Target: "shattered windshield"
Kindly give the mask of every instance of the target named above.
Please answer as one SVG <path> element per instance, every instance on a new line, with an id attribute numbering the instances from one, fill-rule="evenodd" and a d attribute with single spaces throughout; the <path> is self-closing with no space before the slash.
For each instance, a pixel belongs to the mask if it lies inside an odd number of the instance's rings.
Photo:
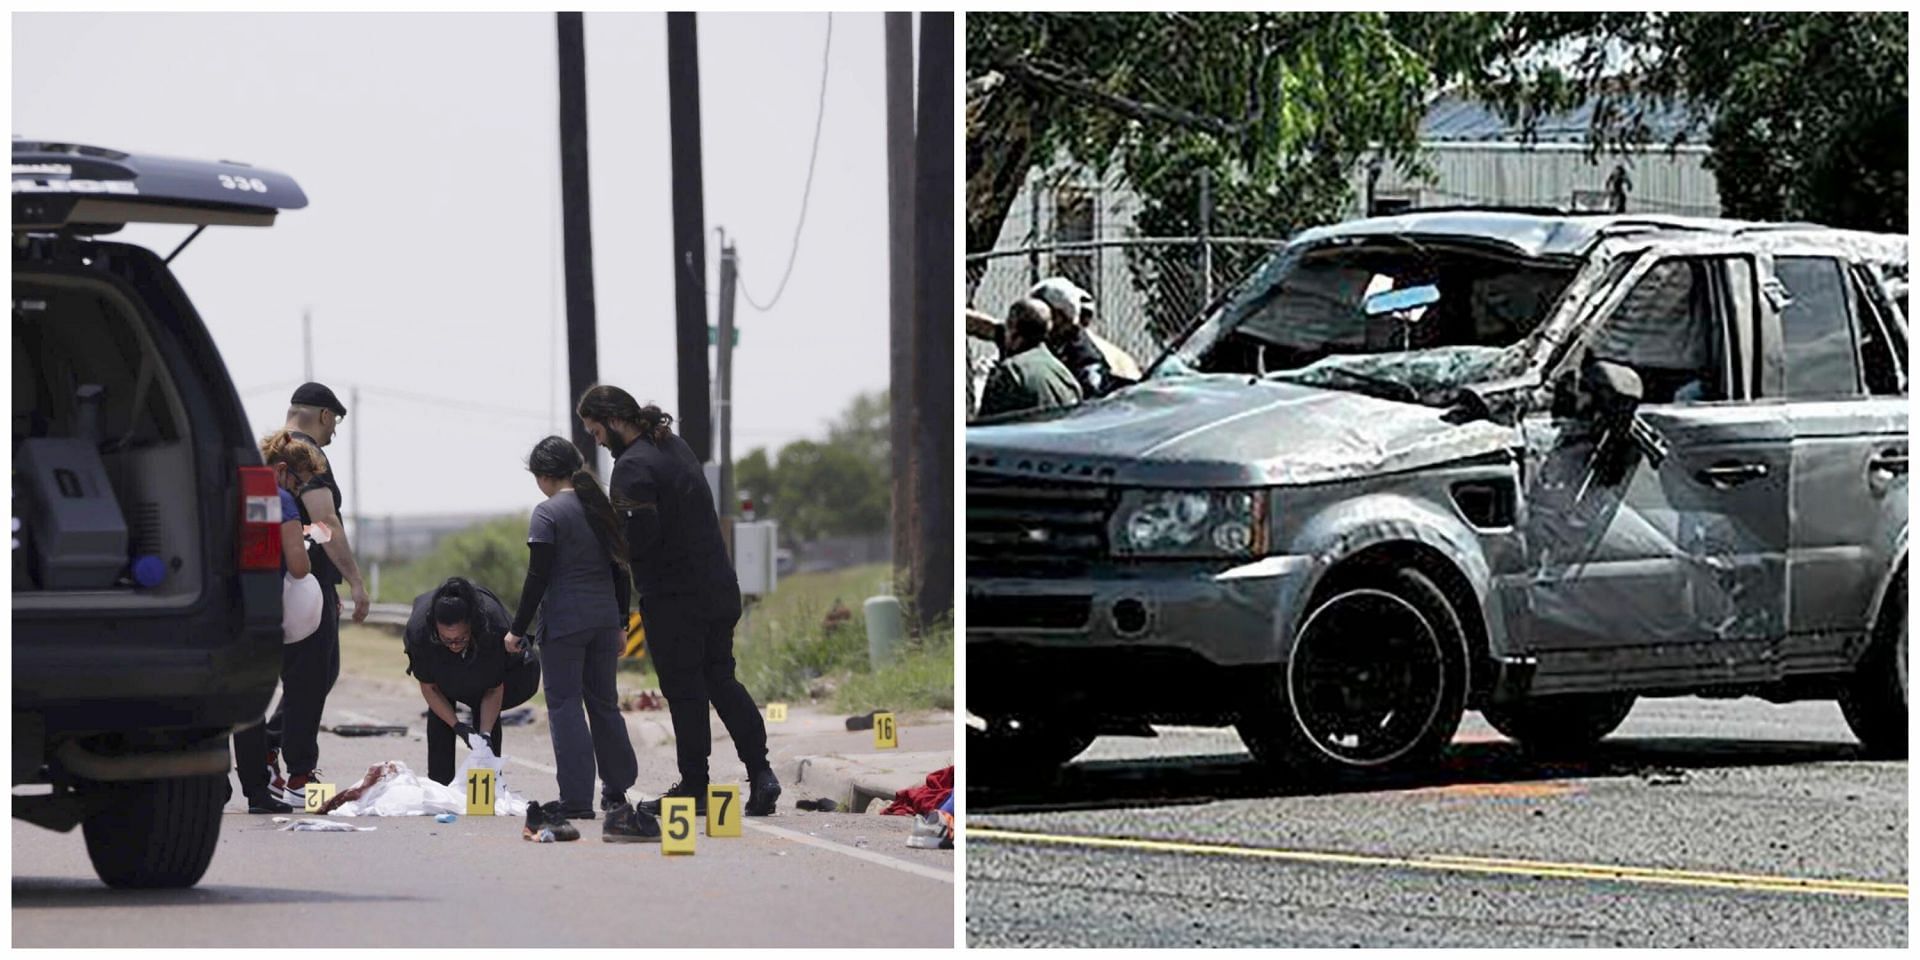
<path id="1" fill-rule="evenodd" d="M 1291 247 L 1274 256 L 1224 307 L 1169 354 L 1153 373 L 1157 377 L 1197 373 L 1234 373 L 1364 393 L 1411 402 L 1445 404 L 1460 387 L 1516 372 L 1520 343 L 1546 319 L 1577 271 L 1577 261 L 1525 257 L 1511 250 L 1462 238 L 1378 236 L 1337 241 L 1304 250 Z M 1368 310 L 1369 298 L 1424 285 L 1438 288 L 1438 301 L 1408 310 Z"/>

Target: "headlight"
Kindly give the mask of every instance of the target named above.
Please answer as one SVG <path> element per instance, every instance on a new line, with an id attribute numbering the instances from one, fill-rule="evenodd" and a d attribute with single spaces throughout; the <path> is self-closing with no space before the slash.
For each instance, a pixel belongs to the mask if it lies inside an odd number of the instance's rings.
<path id="1" fill-rule="evenodd" d="M 1265 493 L 1252 491 L 1128 491 L 1122 498 L 1113 539 L 1115 554 L 1123 556 L 1182 556 L 1201 557 L 1258 555 L 1265 551 Z"/>

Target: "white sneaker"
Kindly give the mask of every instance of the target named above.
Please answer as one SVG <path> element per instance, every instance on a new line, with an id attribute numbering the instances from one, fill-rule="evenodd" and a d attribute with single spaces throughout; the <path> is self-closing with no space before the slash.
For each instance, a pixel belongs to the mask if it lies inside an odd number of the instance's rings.
<path id="1" fill-rule="evenodd" d="M 943 813 L 939 811 L 933 811 L 916 817 L 913 830 L 907 841 L 907 847 L 917 849 L 943 849 L 952 847 L 951 834 Z"/>

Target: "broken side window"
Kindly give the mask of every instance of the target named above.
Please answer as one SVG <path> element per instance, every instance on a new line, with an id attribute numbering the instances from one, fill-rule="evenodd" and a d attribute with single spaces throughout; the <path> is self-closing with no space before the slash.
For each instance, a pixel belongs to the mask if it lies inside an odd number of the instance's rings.
<path id="1" fill-rule="evenodd" d="M 1604 323 L 1590 346 L 1591 357 L 1626 365 L 1640 375 L 1645 404 L 1724 400 L 1728 395 L 1721 358 L 1725 355 L 1713 305 L 1710 270 L 1713 261 L 1675 258 L 1656 264 L 1641 278 Z"/>
<path id="2" fill-rule="evenodd" d="M 1801 256 L 1776 258 L 1775 273 L 1792 298 L 1781 314 L 1786 370 L 1786 397 L 1801 400 L 1848 398 L 1861 395 L 1856 346 L 1849 320 L 1844 276 L 1837 261 L 1828 257 Z"/>

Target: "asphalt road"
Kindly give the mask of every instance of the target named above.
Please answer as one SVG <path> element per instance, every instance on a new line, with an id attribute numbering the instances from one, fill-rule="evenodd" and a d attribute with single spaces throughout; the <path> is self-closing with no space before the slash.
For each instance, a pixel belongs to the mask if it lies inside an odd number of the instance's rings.
<path id="1" fill-rule="evenodd" d="M 12 829 L 13 947 L 113 946 L 245 946 L 311 949 L 357 946 L 839 946 L 950 947 L 954 941 L 954 852 L 905 848 L 912 818 L 808 813 L 793 808 L 799 791 L 788 790 L 775 817 L 749 820 L 741 838 L 699 838 L 694 856 L 665 857 L 658 845 L 604 844 L 598 823 L 578 820 L 582 840 L 554 845 L 524 842 L 519 818 L 468 818 L 442 825 L 431 818 L 357 818 L 347 822 L 378 827 L 368 834 L 279 832 L 269 817 L 246 815 L 236 782 L 216 856 L 200 886 L 179 892 L 131 892 L 106 889 L 93 875 L 79 831 L 61 835 L 16 821 Z M 322 772 L 344 789 L 375 763 L 398 758 L 424 777 L 426 762 L 417 688 L 344 676 L 329 702 L 328 723 L 383 722 L 410 724 L 410 737 L 321 738 Z M 557 798 L 548 732 L 543 720 L 504 731 L 508 787 L 544 801 Z M 666 714 L 628 714 L 642 771 L 635 795 L 663 789 L 675 779 Z M 770 729 L 774 759 L 806 753 L 872 750 L 872 733 L 820 732 L 796 720 Z M 902 749 L 952 743 L 951 720 L 901 729 Z M 744 783 L 744 771 L 715 720 L 714 778 Z"/>
<path id="2" fill-rule="evenodd" d="M 966 808 L 968 946 L 1369 946 L 1538 947 L 1550 946 L 1903 947 L 1907 942 L 1907 763 L 1861 760 L 1836 705 L 1681 699 L 1643 701 L 1620 731 L 1585 761 L 1533 762 L 1471 714 L 1439 773 L 1397 783 L 1294 784 L 1262 774 L 1230 730 L 1167 728 L 1159 739 L 1103 738 L 1052 784 L 968 792 Z"/>

